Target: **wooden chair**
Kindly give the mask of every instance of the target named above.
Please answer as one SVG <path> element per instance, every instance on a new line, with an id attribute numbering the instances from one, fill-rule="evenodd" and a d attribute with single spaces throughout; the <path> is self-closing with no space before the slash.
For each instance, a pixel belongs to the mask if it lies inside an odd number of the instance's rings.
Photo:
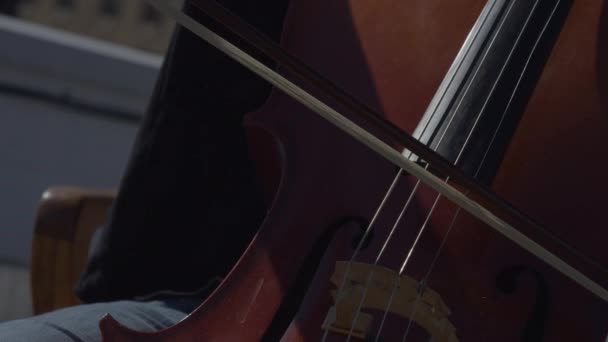
<path id="1" fill-rule="evenodd" d="M 73 292 L 74 286 L 84 268 L 88 255 L 89 243 L 94 232 L 106 219 L 108 210 L 116 195 L 116 191 L 112 190 L 81 188 L 75 187 L 53 187 L 44 192 L 38 209 L 34 227 L 30 272 L 31 276 L 31 289 L 34 315 L 65 307 L 80 304 Z"/>

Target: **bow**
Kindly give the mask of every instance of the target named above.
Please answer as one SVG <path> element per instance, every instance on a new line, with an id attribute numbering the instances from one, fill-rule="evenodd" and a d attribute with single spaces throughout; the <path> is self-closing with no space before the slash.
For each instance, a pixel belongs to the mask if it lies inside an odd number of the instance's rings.
<path id="1" fill-rule="evenodd" d="M 531 219 L 513 207 L 486 188 L 479 184 L 418 141 L 389 123 L 380 119 L 381 116 L 361 104 L 284 52 L 262 36 L 249 29 L 236 18 L 210 0 L 197 0 L 196 5 L 229 29 L 249 41 L 266 53 L 273 56 L 297 75 L 321 88 L 360 117 L 388 133 L 390 138 L 406 147 L 407 151 L 399 152 L 380 139 L 359 126 L 334 109 L 207 28 L 164 0 L 146 0 L 153 6 L 174 19 L 179 24 L 218 49 L 237 62 L 245 67 L 374 151 L 401 169 L 406 171 L 506 237 L 599 297 L 608 303 L 608 291 L 588 277 L 522 233 L 511 225 L 440 178 L 406 157 L 406 152 L 411 152 L 424 160 L 440 172 L 497 208 L 516 225 L 525 226 L 543 231 L 545 235 L 551 235 Z"/>

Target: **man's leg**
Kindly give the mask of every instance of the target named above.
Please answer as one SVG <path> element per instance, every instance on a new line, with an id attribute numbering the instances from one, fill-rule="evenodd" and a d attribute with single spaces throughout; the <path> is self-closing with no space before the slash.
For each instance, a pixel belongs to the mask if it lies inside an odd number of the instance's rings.
<path id="1" fill-rule="evenodd" d="M 0 324 L 0 341 L 11 342 L 50 342 L 57 341 L 98 342 L 102 340 L 98 324 L 100 319 L 108 313 L 123 324 L 135 330 L 153 332 L 172 326 L 178 322 L 200 304 L 200 298 L 182 297 L 147 302 L 121 301 L 81 305 L 59 310 L 29 318 L 7 322 Z"/>

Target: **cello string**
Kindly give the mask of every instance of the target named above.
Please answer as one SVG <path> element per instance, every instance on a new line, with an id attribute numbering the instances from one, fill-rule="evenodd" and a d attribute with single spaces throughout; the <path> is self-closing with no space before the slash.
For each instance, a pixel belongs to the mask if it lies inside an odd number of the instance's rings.
<path id="1" fill-rule="evenodd" d="M 508 56 L 491 88 L 489 93 L 485 100 L 467 137 L 455 160 L 454 164 L 458 163 L 470 141 L 472 134 L 484 113 L 490 100 L 494 94 L 497 85 L 504 73 L 523 34 L 528 25 L 533 14 L 537 7 L 539 0 L 536 0 L 535 4 L 529 14 L 512 47 Z M 418 241 L 418 238 L 408 252 L 399 272 L 401 274 L 404 270 Z M 433 213 L 437 203 L 442 194 L 438 194 L 433 205 L 428 214 L 422 227 L 424 227 Z M 499 32 L 503 27 L 504 23 L 509 14 L 512 7 L 516 1 L 512 1 L 509 10 L 503 19 L 498 29 Z M 482 63 L 479 63 L 473 78 L 474 80 L 477 76 Z M 492 142 L 500 127 L 500 123 L 494 132 Z M 461 99 L 456 110 L 462 104 L 464 96 Z M 501 117 L 501 122 L 505 115 L 507 110 L 506 109 Z M 490 44 L 490 47 L 494 44 L 496 35 Z M 490 50 L 490 48 L 486 51 L 486 54 L 482 60 L 486 57 Z M 485 160 L 488 149 L 486 149 L 483 160 Z M 479 166 L 475 174 L 477 176 L 481 166 Z M 450 180 L 448 176 L 445 181 L 446 183 Z M 524 71 L 520 75 L 520 80 L 524 73 Z M 513 94 L 512 92 L 511 101 L 513 98 Z M 466 93 L 469 89 L 467 87 Z M 444 135 L 440 138 L 443 139 Z"/>
<path id="2" fill-rule="evenodd" d="M 419 179 L 414 186 L 407 200 L 394 224 L 390 231 L 388 236 L 376 257 L 373 265 L 376 266 L 378 263 L 402 218 L 404 213 L 407 209 L 420 183 Z M 455 71 L 451 76 L 448 82 L 448 86 L 444 88 L 442 93 L 439 98 L 439 102 L 444 99 L 448 91 L 450 83 L 452 84 L 458 72 L 462 67 L 467 56 L 470 54 L 472 45 L 468 45 L 464 53 L 464 58 L 460 59 L 456 67 Z M 361 300 L 360 301 L 353 321 L 356 322 L 359 313 L 366 297 L 369 284 L 374 274 L 373 268 L 368 277 Z M 344 287 L 344 282 L 347 278 L 350 269 L 350 265 L 353 261 L 354 258 L 351 258 L 348 263 L 346 272 L 341 283 L 336 296 L 338 298 Z M 485 24 L 491 11 L 495 6 L 497 1 L 489 0 L 489 9 L 481 21 L 481 27 Z M 438 146 L 444 138 L 448 128 L 453 124 L 453 116 L 448 123 L 446 129 L 442 134 L 439 141 Z M 422 136 L 429 128 L 430 120 L 428 120 L 420 135 Z M 435 115 L 439 107 L 440 106 L 434 106 L 431 116 Z M 347 340 L 349 340 L 352 333 L 354 325 L 351 323 L 351 329 Z M 476 31 L 473 40 L 477 39 L 480 31 Z M 325 340 L 327 332 L 326 333 L 322 341 Z M 428 169 L 428 163 L 424 170 Z M 417 239 L 421 236 L 419 232 Z M 462 99 L 461 102 L 457 108 L 457 110 L 462 102 Z M 466 89 L 465 94 L 470 87 Z M 354 253 L 358 253 L 357 249 Z M 485 60 L 487 54 L 484 57 Z"/>
<path id="3" fill-rule="evenodd" d="M 554 17 L 561 0 L 558 0 L 543 27 L 537 39 L 534 44 L 523 68 L 505 109 L 499 123 L 498 128 L 503 124 L 505 114 L 509 109 L 520 86 L 524 75 L 530 63 L 535 51 L 538 46 L 541 39 L 544 35 L 550 23 Z M 421 282 L 425 287 L 428 282 L 431 274 L 438 260 L 439 256 L 456 221 L 456 220 L 460 213 L 462 208 L 458 207 L 447 231 L 434 257 L 426 274 Z M 411 327 L 412 319 L 416 313 L 418 305 L 422 297 L 422 292 L 419 292 L 416 298 L 403 340 L 404 342 Z M 497 135 L 498 129 L 494 133 L 494 134 L 490 143 L 487 148 L 481 161 L 474 176 L 477 177 L 488 155 L 490 148 L 495 141 Z"/>
<path id="4" fill-rule="evenodd" d="M 437 251 L 425 276 L 420 283 L 420 286 L 411 313 L 409 317 L 408 324 L 402 339 L 402 342 L 405 342 L 408 335 L 413 322 L 413 318 L 417 314 L 417 310 L 419 305 L 427 283 L 431 273 L 437 261 L 441 251 L 447 241 L 447 237 L 451 231 L 455 224 L 457 218 L 462 208 L 458 207 L 451 221 L 447 231 Z M 377 342 L 380 335 L 381 330 L 380 328 L 376 336 L 376 342 Z M 388 311 L 389 307 L 383 316 L 383 320 L 385 319 Z M 391 293 L 394 293 L 397 287 L 395 287 Z M 399 281 L 402 278 L 398 277 Z"/>
<path id="5" fill-rule="evenodd" d="M 478 115 L 475 123 L 470 132 L 474 130 L 480 117 L 482 117 L 485 110 L 490 99 L 493 95 L 498 82 L 504 73 L 505 67 L 509 62 L 518 43 L 529 22 L 531 17 L 538 5 L 538 0 L 534 6 L 518 36 L 516 41 L 507 58 L 485 101 L 485 102 Z M 411 258 L 423 232 L 427 226 L 430 218 L 434 212 L 441 195 L 437 195 L 433 204 L 409 251 L 408 252 L 398 274 L 402 275 L 406 266 Z M 380 325 L 379 330 L 376 336 L 376 340 L 378 339 L 394 298 L 395 290 L 398 284 L 395 283 L 392 291 Z M 471 132 L 460 151 L 455 163 L 459 161 L 463 152 L 470 141 Z M 444 243 L 446 238 L 449 233 L 457 215 L 456 214 L 437 253 L 435 255 L 435 261 Z M 504 25 L 504 23 L 510 12 L 514 2 L 512 2 L 498 29 L 500 31 Z M 501 117 L 501 121 L 494 133 L 492 140 L 493 142 L 505 116 L 506 109 Z M 488 154 L 488 148 L 475 175 L 477 176 L 483 162 Z M 411 325 L 411 319 L 415 316 L 410 316 L 410 320 L 408 327 Z M 490 43 L 490 47 L 494 44 L 494 40 Z M 473 78 L 477 77 L 477 69 Z M 462 101 L 458 104 L 458 108 L 461 105 Z M 425 283 L 423 278 L 421 285 Z M 446 183 L 450 180 L 448 176 Z M 512 100 L 514 91 L 510 100 Z M 442 136 L 440 141 L 444 138 Z M 465 93 L 469 91 L 467 89 Z"/>
<path id="6" fill-rule="evenodd" d="M 422 171 L 419 166 L 409 161 L 388 146 L 345 119 L 338 113 L 312 97 L 301 89 L 261 65 L 247 55 L 219 37 L 186 16 L 178 10 L 171 8 L 167 12 L 180 22 L 179 23 L 245 66 L 306 106 L 372 149 L 394 163 L 415 175 L 456 203 L 525 249 L 536 255 L 555 268 L 601 298 L 606 300 L 607 296 L 606 290 L 578 271 L 525 236 L 484 208 L 472 201 L 450 186 L 441 185 L 439 179 Z M 149 0 L 150 3 L 158 0 Z"/>
<path id="7" fill-rule="evenodd" d="M 414 196 L 416 190 L 420 184 L 420 180 L 418 180 L 414 186 L 406 202 L 391 229 L 388 237 L 385 241 L 374 261 L 374 265 L 377 265 L 392 236 Z M 347 264 L 345 273 L 340 283 L 336 296 L 339 297 L 342 292 L 351 269 L 352 263 L 355 259 L 371 231 L 373 225 L 369 224 L 363 235 Z M 451 76 L 448 82 L 448 86 L 444 88 L 443 92 L 439 97 L 438 104 L 443 100 L 448 92 L 449 87 L 453 82 L 458 72 L 464 63 L 465 58 L 462 58 L 458 63 L 456 70 Z M 496 4 L 497 0 L 490 0 L 490 9 L 482 20 L 482 24 L 485 24 L 491 10 Z M 430 120 L 426 122 L 420 134 L 421 136 L 428 131 L 431 122 Z M 469 45 L 464 53 L 465 57 L 469 55 L 473 45 Z M 431 116 L 435 115 L 439 107 L 440 106 L 435 106 L 432 111 Z M 377 215 L 384 204 L 383 202 L 377 210 L 375 215 Z M 476 31 L 473 39 L 477 38 L 480 31 Z M 326 330 L 322 340 L 325 341 L 328 331 Z M 400 169 L 398 174 L 401 174 L 402 169 Z M 367 287 L 365 287 L 363 291 L 367 291 Z M 428 164 L 424 169 L 428 169 Z M 373 222 L 377 217 L 374 216 Z M 387 196 L 383 198 L 386 200 Z M 451 122 L 448 125 L 449 128 Z M 410 157 L 412 154 L 410 151 Z M 372 275 L 370 274 L 370 280 Z"/>
<path id="8" fill-rule="evenodd" d="M 421 184 L 419 180 L 414 186 L 410 195 L 407 200 L 396 221 L 392 228 L 379 253 L 376 258 L 375 262 L 377 263 L 387 246 L 389 241 L 394 233 L 396 228 L 402 217 L 419 185 Z M 469 45 L 466 50 L 464 54 L 464 58 L 461 59 L 458 64 L 455 71 L 450 78 L 448 84 L 439 98 L 440 103 L 445 97 L 448 91 L 449 85 L 451 85 L 454 80 L 456 75 L 463 65 L 466 58 L 470 53 L 472 45 Z M 425 126 L 420 134 L 421 136 L 428 131 L 430 123 L 430 119 Z M 431 116 L 435 115 L 439 107 L 440 106 L 435 106 L 432 112 Z M 492 4 L 491 4 L 489 13 L 496 4 L 496 0 L 491 0 Z M 488 16 L 487 13 L 482 22 L 482 26 L 485 23 Z M 479 34 L 479 31 L 477 31 L 473 39 L 477 38 Z M 445 130 L 442 136 L 439 141 L 440 143 L 445 135 Z M 450 126 L 452 121 L 450 121 L 447 126 L 448 127 Z M 428 169 L 428 164 L 425 168 L 425 170 Z"/>
<path id="9" fill-rule="evenodd" d="M 351 258 L 351 262 L 355 258 L 357 254 L 361 249 L 368 237 L 381 211 L 384 207 L 388 199 L 394 190 L 399 179 L 403 172 L 403 169 L 399 169 L 396 175 L 388 189 L 386 193 L 385 193 L 381 202 L 374 213 L 373 217 L 372 217 L 356 247 L 352 257 Z"/>
<path id="10" fill-rule="evenodd" d="M 325 91 L 340 103 L 344 104 L 357 115 L 362 115 L 374 125 L 385 128 L 399 141 L 403 139 L 412 143 L 417 140 L 406 134 L 396 132 L 394 127 L 384 120 L 377 120 L 378 114 L 353 98 L 330 81 L 317 73 L 309 67 L 282 50 L 274 42 L 258 32 L 248 24 L 216 3 L 216 0 L 200 0 L 196 2 L 196 6 L 208 14 L 217 22 L 228 30 L 238 35 L 272 59 L 294 71 L 296 76 Z M 491 203 L 499 203 L 507 207 L 507 217 L 535 229 L 546 237 L 568 250 L 582 260 L 600 270 L 605 274 L 608 274 L 608 269 L 579 250 L 567 244 L 558 237 L 537 224 L 527 216 L 511 206 L 507 203 L 501 203 L 501 199 L 496 199 L 483 190 L 475 186 L 471 187 L 483 197 L 489 199 Z M 541 251 L 533 250 L 531 246 L 523 246 L 521 239 L 517 238 L 505 230 L 488 223 L 493 228 L 547 262 L 547 256 Z M 298 94 L 290 93 L 276 84 L 271 79 L 265 79 L 299 101 L 303 101 Z M 260 76 L 256 67 L 241 60 L 236 60 Z M 553 260 L 549 264 L 564 273 L 568 272 Z M 589 289 L 589 284 L 583 285 L 580 277 L 575 279 L 573 274 L 569 274 L 571 278 Z M 377 150 L 374 150 L 397 165 L 398 163 Z M 192 31 L 192 28 L 180 21 L 179 23 Z M 203 39 L 207 39 L 199 32 L 193 32 Z M 438 159 L 442 165 L 438 170 L 442 170 L 446 165 Z M 487 0 L 493 3 L 499 1 L 506 2 L 506 0 Z M 226 53 L 226 49 L 220 48 L 212 43 L 217 48 Z M 470 207 L 465 207 L 465 211 L 471 211 Z M 465 185 L 470 182 L 461 179 Z M 451 197 L 447 196 L 452 201 L 459 202 Z M 471 36 L 467 36 L 466 41 L 471 40 Z M 395 134 L 402 136 L 397 139 Z M 431 151 L 427 146 L 427 153 Z M 361 143 L 367 144 L 358 138 Z M 408 166 L 402 168 L 409 170 Z M 148 1 L 159 1 L 157 0 L 144 0 Z M 422 148 L 418 144 L 416 148 Z M 322 116 L 325 114 L 317 113 Z M 469 190 L 469 194 L 473 192 Z"/>
<path id="11" fill-rule="evenodd" d="M 480 119 L 483 115 L 491 97 L 510 60 L 517 45 L 537 5 L 539 0 L 536 0 L 533 11 L 529 15 L 523 27 L 520 31 L 515 43 L 501 68 L 500 72 L 483 104 L 467 137 L 457 156 L 454 164 L 458 163 L 470 140 L 472 133 L 475 129 Z M 435 199 L 407 254 L 398 273 L 400 277 L 413 254 L 413 253 L 420 240 L 441 197 L 439 193 Z M 506 13 L 502 18 L 498 25 L 497 32 L 492 38 L 487 49 L 482 56 L 473 73 L 472 80 L 475 80 L 478 76 L 482 66 L 496 42 L 496 38 L 504 27 L 507 18 L 511 12 L 516 1 L 512 1 L 507 9 Z M 374 273 L 373 267 L 363 288 L 363 293 L 359 302 L 353 318 L 347 339 L 349 341 L 353 332 L 367 295 L 368 289 Z M 460 109 L 464 101 L 465 95 L 469 93 L 473 82 L 471 81 L 467 85 L 454 110 L 456 112 Z M 448 128 L 452 125 L 455 115 L 451 117 L 436 146 L 440 146 L 446 135 Z M 384 247 L 393 236 L 393 231 L 392 229 L 373 265 L 376 266 L 378 260 L 384 251 Z M 391 295 L 380 326 L 383 326 L 389 309 L 392 304 L 393 291 L 391 291 Z M 418 181 L 407 202 L 406 207 L 409 205 L 411 199 L 420 182 Z M 449 176 L 445 181 L 446 184 L 449 180 Z M 393 227 L 394 229 L 398 223 L 397 221 Z M 402 219 L 400 215 L 398 220 Z"/>
<path id="12" fill-rule="evenodd" d="M 414 197 L 415 193 L 417 189 L 420 184 L 420 181 L 417 181 L 410 194 L 398 217 L 392 227 L 388 237 L 385 241 L 380 251 L 376 257 L 373 266 L 376 266 L 381 258 L 381 257 L 387 246 L 391 236 L 395 231 L 409 205 Z M 362 297 L 358 304 L 355 314 L 351 323 L 351 327 L 347 336 L 347 341 L 349 341 L 354 331 L 354 322 L 356 322 L 358 318 L 359 313 L 361 312 L 363 303 L 364 303 L 371 280 L 374 274 L 374 268 L 370 271 L 364 287 Z M 343 278 L 343 283 L 340 285 L 344 285 L 347 278 L 348 272 L 350 271 L 348 267 Z M 326 330 L 323 340 L 324 341 L 329 330 Z M 354 261 L 354 257 L 349 260 L 349 265 Z M 336 298 L 339 298 L 340 291 L 336 293 Z"/>
<path id="13" fill-rule="evenodd" d="M 418 180 L 414 186 L 408 198 L 391 229 L 388 236 L 375 259 L 374 266 L 378 263 L 403 216 L 415 194 L 415 193 L 421 182 Z M 443 93 L 439 96 L 439 103 L 444 99 L 448 91 L 449 87 L 453 82 L 458 72 L 462 67 L 466 58 L 471 52 L 472 45 L 468 45 L 464 53 L 465 58 L 460 59 L 456 67 L 455 71 L 451 76 L 448 82 L 448 86 L 444 88 Z M 345 274 L 337 291 L 336 298 L 342 293 L 346 279 L 350 271 L 351 265 L 363 244 L 359 244 L 348 262 Z M 489 15 L 488 13 L 493 9 L 496 4 L 497 0 L 490 0 L 490 7 L 482 21 L 482 25 L 485 24 Z M 430 119 L 425 125 L 421 133 L 421 136 L 429 129 Z M 368 286 L 364 286 L 363 298 L 359 304 L 359 307 L 363 302 L 367 292 Z M 431 116 L 435 115 L 439 107 L 435 106 L 432 111 Z M 326 330 L 321 341 L 326 341 L 328 330 Z M 476 31 L 472 39 L 477 39 L 480 31 Z M 373 269 L 367 281 L 370 282 L 373 275 Z M 445 130 L 441 138 L 442 139 L 445 134 Z M 424 170 L 428 169 L 428 163 Z M 451 124 L 451 120 L 448 125 L 448 128 Z M 366 237 L 368 232 L 366 230 Z M 360 307 L 357 311 L 360 311 Z M 350 333 L 352 335 L 352 329 Z"/>
<path id="14" fill-rule="evenodd" d="M 244 66 L 311 110 L 372 150 L 419 179 L 423 182 L 441 193 L 446 197 L 520 246 L 540 258 L 559 271 L 602 299 L 608 301 L 608 291 L 592 280 L 526 236 L 485 208 L 467 197 L 453 187 L 445 184 L 442 180 L 426 171 L 422 167 L 411 161 L 379 139 L 299 87 L 261 63 L 218 35 L 214 33 L 173 6 L 168 5 L 162 0 L 146 0 L 152 5 L 172 18 L 178 21 L 178 23 Z"/>
<path id="15" fill-rule="evenodd" d="M 377 208 L 372 218 L 368 224 L 358 243 L 352 256 L 347 265 L 345 273 L 341 281 L 341 284 L 345 284 L 347 275 L 350 273 L 350 269 L 352 265 L 352 261 L 356 258 L 357 253 L 360 251 L 373 227 L 380 213 L 394 189 L 404 170 L 400 168 L 384 196 L 380 204 Z M 325 329 L 324 333 L 322 337 L 322 341 L 325 341 L 328 335 L 329 329 Z M 336 298 L 338 298 L 341 293 L 340 290 L 336 292 Z"/>
<path id="16" fill-rule="evenodd" d="M 389 188 L 385 194 L 380 204 L 377 208 L 372 218 L 366 228 L 355 249 L 351 258 L 347 264 L 345 272 L 343 277 L 341 281 L 341 286 L 336 293 L 336 298 L 338 298 L 342 292 L 343 286 L 346 282 L 347 277 L 350 272 L 350 268 L 352 267 L 352 263 L 360 251 L 373 227 L 380 213 L 394 189 L 404 170 L 400 168 L 392 182 Z M 324 333 L 322 337 L 322 341 L 325 341 L 329 333 L 329 329 L 325 329 Z"/>

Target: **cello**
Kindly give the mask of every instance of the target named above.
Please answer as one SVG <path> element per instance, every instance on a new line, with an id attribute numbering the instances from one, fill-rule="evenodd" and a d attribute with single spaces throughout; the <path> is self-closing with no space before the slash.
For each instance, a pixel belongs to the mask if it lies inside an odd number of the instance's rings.
<path id="1" fill-rule="evenodd" d="M 260 230 L 233 270 L 200 307 L 176 326 L 156 333 L 134 333 L 107 317 L 100 322 L 104 339 L 111 341 L 157 341 L 358 340 L 539 341 L 602 340 L 607 336 L 606 302 L 555 269 L 435 192 L 411 170 L 402 171 L 277 90 L 262 108 L 249 115 L 246 123 L 257 136 L 258 154 L 267 158 L 269 140 L 280 178 L 272 205 Z M 607 49 L 602 43 L 608 32 L 606 1 L 474 1 L 442 3 L 438 1 L 292 1 L 283 31 L 282 48 L 302 61 L 444 158 L 542 224 L 551 234 L 524 231 L 601 283 L 608 257 L 604 250 L 601 195 L 608 191 L 607 162 L 598 157 L 608 123 L 606 107 Z M 449 170 L 435 170 L 440 162 L 392 137 L 389 131 L 362 121 L 362 126 L 392 143 L 405 159 L 455 182 L 454 186 L 495 210 L 501 206 Z M 348 115 L 348 105 L 331 98 L 328 102 Z M 328 97 L 310 85 L 303 85 L 322 99 Z"/>

